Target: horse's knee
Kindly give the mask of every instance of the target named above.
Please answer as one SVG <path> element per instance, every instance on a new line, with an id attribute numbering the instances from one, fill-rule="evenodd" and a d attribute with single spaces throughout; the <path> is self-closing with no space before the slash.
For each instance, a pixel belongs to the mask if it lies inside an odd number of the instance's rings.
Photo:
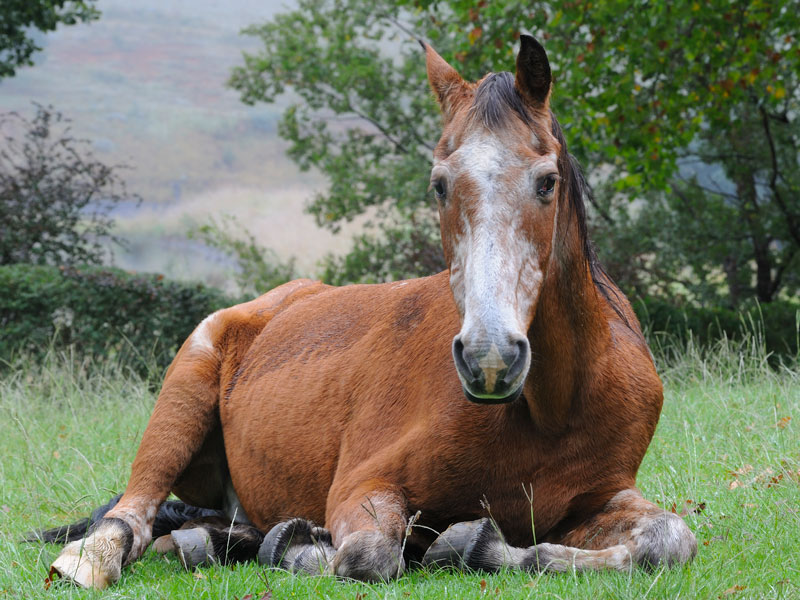
<path id="1" fill-rule="evenodd" d="M 104 518 L 97 522 L 85 539 L 72 542 L 67 544 L 51 566 L 51 576 L 58 576 L 81 587 L 102 589 L 114 583 L 120 578 L 122 565 L 128 557 L 133 543 L 133 533 L 129 525 L 124 520 L 113 518 Z"/>
<path id="2" fill-rule="evenodd" d="M 631 537 L 634 558 L 638 564 L 645 567 L 672 566 L 687 563 L 697 554 L 697 544 L 695 536 L 680 516 L 667 512 L 663 512 L 655 516 L 650 516 L 641 520 L 637 527 L 633 529 Z"/>
<path id="3" fill-rule="evenodd" d="M 404 571 L 405 565 L 402 555 L 402 548 L 400 544 L 391 540 L 380 531 L 376 530 L 360 530 L 352 533 L 345 537 L 337 550 L 333 560 L 333 571 L 337 576 L 365 581 L 386 581 L 396 578 Z"/>

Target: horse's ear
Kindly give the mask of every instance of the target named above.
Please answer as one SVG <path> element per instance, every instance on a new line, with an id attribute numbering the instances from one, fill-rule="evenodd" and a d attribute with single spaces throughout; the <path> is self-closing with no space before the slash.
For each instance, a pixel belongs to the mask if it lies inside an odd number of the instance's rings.
<path id="1" fill-rule="evenodd" d="M 460 103 L 466 96 L 469 86 L 452 66 L 448 63 L 430 46 L 421 40 L 419 42 L 425 52 L 428 78 L 431 87 L 437 99 L 446 122 L 452 117 Z"/>
<path id="2" fill-rule="evenodd" d="M 524 34 L 520 36 L 521 44 L 516 63 L 515 87 L 525 100 L 535 108 L 545 108 L 548 102 L 552 80 L 549 62 L 544 47 L 531 36 Z"/>

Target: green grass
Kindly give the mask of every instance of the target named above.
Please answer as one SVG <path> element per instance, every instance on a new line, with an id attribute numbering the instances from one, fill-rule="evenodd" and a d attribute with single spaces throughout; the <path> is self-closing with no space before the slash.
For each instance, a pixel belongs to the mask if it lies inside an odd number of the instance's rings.
<path id="1" fill-rule="evenodd" d="M 698 538 L 699 554 L 692 564 L 671 570 L 538 576 L 509 570 L 495 575 L 411 572 L 392 584 L 368 585 L 270 571 L 253 564 L 201 569 L 193 574 L 182 570 L 177 560 L 150 554 L 126 569 L 119 584 L 100 593 L 63 586 L 44 591 L 43 580 L 59 546 L 17 543 L 26 530 L 64 523 L 83 516 L 124 486 L 138 441 L 146 424 L 155 395 L 146 384 L 107 365 L 72 365 L 71 361 L 52 359 L 42 368 L 19 368 L 6 372 L 0 381 L 0 598 L 240 598 L 251 593 L 256 599 L 270 587 L 273 598 L 487 598 L 800 598 L 800 372 L 797 367 L 769 368 L 755 343 L 735 348 L 723 344 L 703 355 L 691 347 L 661 366 L 666 392 L 664 411 L 656 435 L 642 466 L 638 482 L 645 496 L 668 508 L 690 509 L 686 519 Z"/>

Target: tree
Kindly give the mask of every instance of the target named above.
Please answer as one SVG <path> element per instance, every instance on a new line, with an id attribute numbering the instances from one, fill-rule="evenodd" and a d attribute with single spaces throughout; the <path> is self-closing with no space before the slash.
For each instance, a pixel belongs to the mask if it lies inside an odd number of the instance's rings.
<path id="1" fill-rule="evenodd" d="M 0 114 L 0 128 L 4 143 L 0 150 L 0 264 L 26 263 L 41 264 L 100 264 L 105 254 L 105 241 L 119 241 L 112 233 L 113 220 L 107 215 L 113 207 L 123 201 L 140 202 L 139 196 L 127 193 L 124 183 L 117 173 L 120 167 L 107 165 L 93 157 L 87 148 L 89 142 L 73 138 L 70 133 L 67 119 L 53 109 L 37 105 L 35 117 L 30 121 L 15 113 Z"/>
<path id="2" fill-rule="evenodd" d="M 406 37 L 392 22 L 398 11 L 392 2 L 328 1 L 300 0 L 296 10 L 276 16 L 273 21 L 244 31 L 261 39 L 265 47 L 256 55 L 245 55 L 245 65 L 235 69 L 230 82 L 246 103 L 271 102 L 290 88 L 299 98 L 283 113 L 278 133 L 290 142 L 289 154 L 302 169 L 320 169 L 330 181 L 327 191 L 316 196 L 307 207 L 319 225 L 337 232 L 343 222 L 371 210 L 373 230 L 361 238 L 352 256 L 328 260 L 326 274 L 335 281 L 370 280 L 377 261 L 361 261 L 374 253 L 381 254 L 380 277 L 392 279 L 417 274 L 411 267 L 417 257 L 427 257 L 421 268 L 439 270 L 444 266 L 436 229 L 430 226 L 436 216 L 432 203 L 426 201 L 427 171 L 439 124 L 439 117 L 426 92 L 426 81 L 418 46 L 404 43 Z M 410 222 L 427 223 L 422 236 L 415 234 L 414 244 L 396 242 L 411 239 Z"/>
<path id="3" fill-rule="evenodd" d="M 247 297 L 254 297 L 297 277 L 293 259 L 283 263 L 274 251 L 259 244 L 251 233 L 236 218 L 228 216 L 218 220 L 214 219 L 190 232 L 190 238 L 198 239 L 208 246 L 221 251 L 234 260 L 237 268 L 235 279 L 239 289 L 239 293 Z"/>
<path id="4" fill-rule="evenodd" d="M 0 79 L 14 75 L 18 67 L 33 64 L 32 57 L 33 53 L 41 49 L 31 35 L 31 30 L 36 29 L 43 32 L 55 30 L 59 24 L 71 25 L 81 21 L 86 22 L 99 18 L 100 13 L 95 7 L 96 0 L 4 0 L 0 10 Z"/>
<path id="5" fill-rule="evenodd" d="M 383 242 L 391 252 L 391 231 L 408 228 L 411 213 L 419 221 L 436 219 L 424 190 L 438 128 L 436 109 L 428 94 L 423 63 L 414 37 L 427 38 L 466 78 L 477 79 L 490 70 L 513 70 L 515 40 L 521 31 L 530 31 L 545 42 L 556 78 L 553 104 L 573 153 L 582 161 L 596 190 L 592 213 L 594 236 L 611 273 L 631 292 L 665 294 L 700 303 L 737 302 L 753 295 L 766 303 L 783 294 L 794 294 L 800 285 L 800 181 L 797 176 L 800 54 L 800 17 L 789 0 L 644 3 L 638 6 L 608 0 L 559 2 L 403 0 L 400 4 L 383 0 L 301 0 L 296 10 L 278 16 L 271 22 L 245 31 L 262 39 L 263 51 L 245 56 L 244 65 L 235 69 L 230 82 L 246 102 L 271 101 L 288 90 L 297 98 L 283 116 L 279 133 L 290 142 L 290 154 L 302 168 L 319 168 L 332 182 L 328 191 L 314 198 L 309 208 L 320 224 L 335 230 L 342 220 L 373 209 L 377 230 L 370 239 L 377 249 Z"/>

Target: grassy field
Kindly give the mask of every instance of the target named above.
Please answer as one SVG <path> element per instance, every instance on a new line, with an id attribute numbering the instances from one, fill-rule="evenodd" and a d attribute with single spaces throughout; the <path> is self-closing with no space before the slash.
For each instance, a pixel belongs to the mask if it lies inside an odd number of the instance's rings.
<path id="1" fill-rule="evenodd" d="M 183 571 L 175 558 L 163 558 L 150 553 L 125 571 L 118 586 L 101 593 L 58 586 L 45 591 L 43 583 L 49 565 L 60 547 L 17 542 L 25 530 L 62 523 L 84 516 L 125 485 L 131 461 L 155 398 L 146 384 L 107 365 L 70 366 L 70 362 L 54 358 L 45 368 L 18 369 L 1 376 L 0 392 L 0 598 L 243 598 L 250 593 L 255 600 L 270 590 L 272 599 L 295 598 L 404 599 L 425 598 L 800 598 L 800 370 L 796 367 L 769 368 L 755 346 L 732 348 L 723 345 L 702 357 L 690 348 L 678 358 L 660 362 L 666 386 L 665 409 L 654 440 L 642 466 L 638 482 L 645 496 L 685 514 L 699 541 L 699 554 L 693 563 L 682 568 L 649 572 L 540 575 L 509 571 L 496 574 L 459 574 L 413 571 L 392 584 L 368 585 L 269 571 L 255 564 L 200 569 L 193 573 Z"/>

